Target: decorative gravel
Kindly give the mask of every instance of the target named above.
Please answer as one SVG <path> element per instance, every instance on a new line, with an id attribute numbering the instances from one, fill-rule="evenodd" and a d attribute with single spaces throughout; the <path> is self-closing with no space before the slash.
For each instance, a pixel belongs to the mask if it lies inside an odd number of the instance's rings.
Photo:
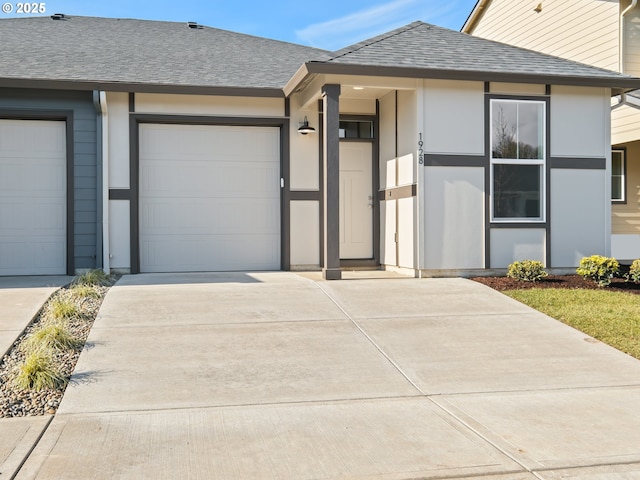
<path id="1" fill-rule="evenodd" d="M 69 380 L 79 357 L 101 304 L 109 288 L 108 286 L 93 286 L 98 296 L 79 298 L 73 294 L 70 287 L 60 289 L 52 296 L 41 310 L 37 317 L 17 340 L 8 354 L 3 357 L 0 364 L 0 417 L 13 417 L 36 416 L 51 414 L 55 414 L 64 394 L 66 386 L 56 389 L 45 389 L 37 392 L 18 389 L 12 381 L 17 367 L 24 361 L 25 356 L 21 348 L 22 343 L 43 323 L 47 321 L 47 306 L 56 298 L 72 299 L 79 308 L 80 313 L 66 321 L 71 332 L 81 340 L 81 345 L 73 350 L 53 354 L 54 361 L 62 374 Z"/>

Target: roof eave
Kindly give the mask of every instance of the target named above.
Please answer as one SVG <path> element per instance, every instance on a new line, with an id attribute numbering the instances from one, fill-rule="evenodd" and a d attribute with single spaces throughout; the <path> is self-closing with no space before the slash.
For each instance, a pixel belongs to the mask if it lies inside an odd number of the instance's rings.
<path id="1" fill-rule="evenodd" d="M 284 98 L 284 94 L 281 88 L 257 87 L 213 86 L 191 85 L 159 84 L 124 82 L 115 82 L 72 80 L 34 79 L 0 78 L 0 87 L 9 88 L 18 88 L 85 91 L 98 90 L 116 92 L 182 94 L 232 96 Z"/>
<path id="2" fill-rule="evenodd" d="M 408 78 L 438 79 L 514 83 L 544 84 L 557 85 L 602 87 L 612 89 L 612 94 L 617 94 L 640 88 L 640 79 L 634 78 L 622 78 L 591 76 L 578 76 L 501 72 L 466 70 L 431 69 L 409 67 L 392 67 L 369 65 L 361 65 L 315 62 L 310 62 L 305 65 L 309 74 L 335 74 L 369 76 L 401 77 Z"/>
<path id="3" fill-rule="evenodd" d="M 299 68 L 283 88 L 284 96 L 288 97 L 296 91 L 300 85 L 304 83 L 311 74 L 310 73 L 308 68 L 309 62 L 307 62 L 300 66 Z"/>

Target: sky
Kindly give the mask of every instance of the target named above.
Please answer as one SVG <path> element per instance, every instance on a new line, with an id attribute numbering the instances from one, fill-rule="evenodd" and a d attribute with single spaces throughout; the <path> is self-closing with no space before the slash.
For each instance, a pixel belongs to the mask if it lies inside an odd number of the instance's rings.
<path id="1" fill-rule="evenodd" d="M 321 0 L 317 2 L 306 0 L 82 0 L 47 0 L 43 2 L 36 2 L 38 9 L 45 10 L 44 15 L 62 13 L 70 15 L 127 18 L 184 22 L 193 21 L 203 25 L 330 50 L 336 50 L 418 20 L 456 30 L 461 28 L 477 0 Z M 23 11 L 32 9 L 34 2 L 20 2 L 12 0 L 0 0 L 2 7 L 0 18 L 34 16 L 34 14 L 18 13 L 21 6 Z"/>

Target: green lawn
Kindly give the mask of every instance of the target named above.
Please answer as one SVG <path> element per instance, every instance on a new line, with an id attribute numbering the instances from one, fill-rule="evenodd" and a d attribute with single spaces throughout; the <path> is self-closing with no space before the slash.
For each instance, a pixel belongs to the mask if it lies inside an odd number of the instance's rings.
<path id="1" fill-rule="evenodd" d="M 640 359 L 640 295 L 608 291 L 604 288 L 600 290 L 576 289 L 534 289 L 524 290 L 510 290 L 503 293 L 591 336 L 628 354 Z"/>

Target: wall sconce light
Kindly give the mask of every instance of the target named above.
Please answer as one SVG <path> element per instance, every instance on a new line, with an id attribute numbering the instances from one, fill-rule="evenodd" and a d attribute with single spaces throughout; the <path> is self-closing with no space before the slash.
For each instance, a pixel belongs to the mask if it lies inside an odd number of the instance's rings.
<path id="1" fill-rule="evenodd" d="M 315 133 L 315 128 L 314 128 L 310 126 L 306 115 L 302 124 L 298 129 L 298 133 L 303 134 L 301 135 L 306 135 L 310 133 Z"/>
<path id="2" fill-rule="evenodd" d="M 534 10 L 536 13 L 540 13 L 541 12 L 543 7 L 542 8 L 542 3 L 539 3 Z"/>

